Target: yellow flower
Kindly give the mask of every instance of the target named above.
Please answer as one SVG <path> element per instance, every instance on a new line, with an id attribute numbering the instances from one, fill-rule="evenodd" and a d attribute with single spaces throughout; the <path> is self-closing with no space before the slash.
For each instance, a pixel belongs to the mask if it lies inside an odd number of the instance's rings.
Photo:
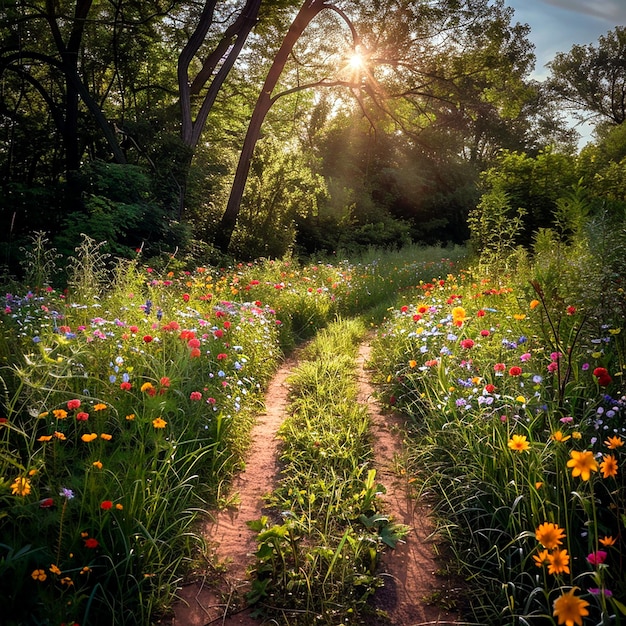
<path id="1" fill-rule="evenodd" d="M 46 580 L 47 579 L 47 575 L 44 569 L 35 569 L 31 574 L 31 576 L 34 580 L 42 582 Z"/>
<path id="2" fill-rule="evenodd" d="M 91 464 L 98 469 L 102 469 L 103 465 L 102 462 L 98 461 L 96 461 Z"/>
<path id="3" fill-rule="evenodd" d="M 545 522 L 538 527 L 535 532 L 536 540 L 549 550 L 553 549 L 562 544 L 562 540 L 565 536 L 564 529 L 561 529 L 557 524 L 553 523 Z"/>
<path id="4" fill-rule="evenodd" d="M 564 442 L 570 439 L 570 435 L 564 436 L 562 432 L 559 430 L 552 434 L 550 438 L 555 441 L 560 442 Z"/>
<path id="5" fill-rule="evenodd" d="M 84 442 L 88 443 L 97 439 L 98 435 L 96 433 L 93 433 L 89 434 L 83 434 L 80 439 Z"/>
<path id="6" fill-rule="evenodd" d="M 454 307 L 452 310 L 452 316 L 453 322 L 457 324 L 461 324 L 466 318 L 466 310 L 462 307 Z"/>
<path id="7" fill-rule="evenodd" d="M 167 422 L 160 417 L 157 418 L 152 421 L 154 428 L 159 429 L 164 429 L 167 424 Z"/>
<path id="8" fill-rule="evenodd" d="M 572 434 L 572 438 L 579 440 L 582 438 L 582 434 L 578 431 L 573 431 Z"/>
<path id="9" fill-rule="evenodd" d="M 13 495 L 23 496 L 27 496 L 31 491 L 31 487 L 29 479 L 25 477 L 17 477 L 11 485 L 11 491 Z"/>
<path id="10" fill-rule="evenodd" d="M 140 387 L 141 392 L 145 392 L 154 388 L 152 384 L 150 382 L 146 382 Z"/>
<path id="11" fill-rule="evenodd" d="M 524 397 L 520 395 L 515 398 L 516 402 L 524 404 L 526 401 Z"/>
<path id="12" fill-rule="evenodd" d="M 569 560 L 570 558 L 566 550 L 561 550 L 557 549 L 548 554 L 548 573 L 552 575 L 566 573 L 570 573 L 569 564 Z"/>
<path id="13" fill-rule="evenodd" d="M 541 567 L 547 563 L 548 557 L 548 551 L 544 549 L 544 550 L 539 551 L 536 555 L 533 555 L 533 559 L 537 567 Z"/>
<path id="14" fill-rule="evenodd" d="M 615 545 L 616 541 L 615 537 L 610 536 L 606 536 L 604 537 L 599 539 L 600 544 L 601 544 L 606 547 L 609 547 Z"/>
<path id="15" fill-rule="evenodd" d="M 108 441 L 109 441 L 112 439 L 112 435 L 111 434 L 103 433 L 100 436 L 103 440 Z"/>
<path id="16" fill-rule="evenodd" d="M 61 570 L 54 564 L 51 564 L 50 568 L 49 569 L 50 572 L 56 575 L 60 575 L 61 574 Z"/>
<path id="17" fill-rule="evenodd" d="M 132 413 L 128 415 L 126 415 L 125 419 L 129 421 L 131 421 L 135 419 L 135 415 L 136 414 Z"/>
<path id="18" fill-rule="evenodd" d="M 68 412 L 63 409 L 55 409 L 54 411 L 53 409 L 53 414 L 56 419 L 63 419 L 67 418 Z"/>
<path id="19" fill-rule="evenodd" d="M 527 440 L 527 437 L 524 435 L 513 435 L 507 444 L 510 449 L 519 452 L 528 451 L 530 448 L 530 444 Z"/>
<path id="20" fill-rule="evenodd" d="M 624 444 L 623 440 L 619 436 L 615 435 L 615 436 L 610 437 L 604 442 L 606 446 L 610 449 L 616 449 L 623 446 Z"/>
<path id="21" fill-rule="evenodd" d="M 101 411 L 107 409 L 107 405 L 102 403 L 97 403 L 99 404 L 94 405 L 94 411 Z"/>
<path id="22" fill-rule="evenodd" d="M 519 321 L 525 319 L 526 317 L 526 315 L 524 314 L 514 314 L 513 317 L 514 319 Z"/>
<path id="23" fill-rule="evenodd" d="M 44 418 L 48 416 L 50 412 L 46 411 L 41 413 L 37 416 L 40 418 Z"/>
<path id="24" fill-rule="evenodd" d="M 567 592 L 558 597 L 554 602 L 553 607 L 553 614 L 558 620 L 558 625 L 573 626 L 583 626 L 582 618 L 590 614 L 586 607 L 589 606 L 588 602 L 574 595 L 574 591 L 578 588 L 573 588 Z"/>
<path id="25" fill-rule="evenodd" d="M 571 458 L 567 463 L 567 467 L 572 467 L 572 476 L 574 477 L 581 476 L 582 481 L 586 481 L 590 479 L 591 472 L 594 472 L 598 470 L 598 465 L 591 451 L 586 451 L 580 452 L 573 449 L 570 453 Z"/>
<path id="26" fill-rule="evenodd" d="M 536 299 L 535 299 L 530 302 L 529 306 L 531 310 L 535 309 L 540 303 L 540 301 Z"/>
<path id="27" fill-rule="evenodd" d="M 612 455 L 605 455 L 602 462 L 600 464 L 600 468 L 605 479 L 611 477 L 617 476 L 618 464 L 616 458 Z"/>

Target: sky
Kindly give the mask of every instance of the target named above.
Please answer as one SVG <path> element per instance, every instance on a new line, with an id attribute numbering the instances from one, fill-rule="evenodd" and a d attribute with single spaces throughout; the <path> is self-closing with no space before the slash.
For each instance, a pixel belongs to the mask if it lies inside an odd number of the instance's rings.
<path id="1" fill-rule="evenodd" d="M 626 26 L 626 0 L 505 0 L 505 4 L 515 10 L 514 22 L 528 23 L 531 29 L 529 38 L 535 46 L 536 63 L 534 73 L 530 76 L 538 81 L 548 77 L 549 71 L 544 65 L 551 61 L 557 52 L 568 52 L 574 44 L 586 45 L 591 44 L 597 45 L 599 36 L 605 35 L 617 26 Z M 576 127 L 583 136 L 581 145 L 590 140 L 590 127 Z"/>

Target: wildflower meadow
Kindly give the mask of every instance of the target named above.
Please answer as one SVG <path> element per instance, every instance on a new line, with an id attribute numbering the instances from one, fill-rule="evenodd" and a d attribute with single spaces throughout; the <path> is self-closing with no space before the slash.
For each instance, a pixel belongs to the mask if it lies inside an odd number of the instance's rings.
<path id="1" fill-rule="evenodd" d="M 227 504 L 229 481 L 242 465 L 254 416 L 262 409 L 264 388 L 283 355 L 338 317 L 358 317 L 375 331 L 372 362 L 383 402 L 407 419 L 405 470 L 420 497 L 432 502 L 446 567 L 463 582 L 464 600 L 457 606 L 467 624 L 599 625 L 625 623 L 626 585 L 623 574 L 625 510 L 624 454 L 626 438 L 625 351 L 623 323 L 626 301 L 619 272 L 598 272 L 592 257 L 565 245 L 554 255 L 519 256 L 511 266 L 460 265 L 453 250 L 418 249 L 351 262 L 299 264 L 291 259 L 218 267 L 147 267 L 137 260 L 106 266 L 96 243 L 87 240 L 78 248 L 69 287 L 61 292 L 44 281 L 37 288 L 7 291 L 2 312 L 0 451 L 0 586 L 5 624 L 150 624 L 167 615 L 185 575 L 204 569 L 211 554 L 199 528 L 208 511 Z M 361 412 L 343 420 L 355 402 L 326 376 L 328 392 L 317 408 L 307 398 L 282 431 L 284 459 L 312 476 L 316 462 L 328 468 L 336 441 L 354 479 L 354 494 L 341 482 L 298 503 L 304 511 L 320 504 L 319 519 L 341 519 L 382 520 L 374 504 L 378 485 L 362 464 L 367 457 L 367 425 Z M 300 613 L 317 602 L 294 599 L 295 575 L 303 592 L 315 581 L 317 598 L 325 595 L 315 568 L 332 567 L 321 580 L 362 585 L 367 577 L 367 593 L 354 596 L 345 615 L 332 598 L 333 619 L 359 624 L 358 607 L 380 583 L 375 580 L 376 553 L 402 539 L 384 537 L 341 528 L 339 546 L 287 545 L 298 561 L 312 566 L 276 573 L 283 539 L 307 526 L 301 514 L 277 528 L 258 521 L 260 545 L 253 595 L 293 601 Z M 338 568 L 339 551 L 346 545 L 366 564 L 362 575 Z M 304 488 L 286 483 L 272 497 L 281 506 Z M 325 339 L 326 358 L 313 357 L 327 368 L 343 343 Z M 303 368 L 293 384 L 307 387 L 320 378 L 311 365 L 310 384 Z M 365 333 L 361 327 L 348 342 L 352 347 Z M 327 433 L 329 444 L 320 453 L 321 432 Z M 344 420 L 348 433 L 333 428 Z M 332 501 L 333 516 L 321 505 Z"/>

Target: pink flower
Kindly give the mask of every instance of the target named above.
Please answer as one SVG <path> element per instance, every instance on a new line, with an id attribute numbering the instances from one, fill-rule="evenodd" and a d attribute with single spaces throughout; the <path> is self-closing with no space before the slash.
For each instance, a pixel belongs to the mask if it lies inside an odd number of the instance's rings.
<path id="1" fill-rule="evenodd" d="M 523 362 L 526 362 L 530 360 L 531 358 L 531 354 L 529 353 L 525 353 L 520 356 L 520 360 Z"/>
<path id="2" fill-rule="evenodd" d="M 192 349 L 196 349 L 200 347 L 201 343 L 199 342 L 201 341 L 196 338 L 191 338 L 187 343 L 188 347 Z"/>
<path id="3" fill-rule="evenodd" d="M 480 331 L 480 335 L 483 337 L 488 337 L 490 335 L 490 331 L 485 329 Z"/>
<path id="4" fill-rule="evenodd" d="M 494 371 L 497 372 L 501 372 L 505 371 L 506 367 L 504 363 L 496 363 L 494 366 Z"/>
<path id="5" fill-rule="evenodd" d="M 590 553 L 587 557 L 587 561 L 592 565 L 596 566 L 604 563 L 607 557 L 607 552 L 600 550 Z"/>
<path id="6" fill-rule="evenodd" d="M 89 414 L 85 412 L 80 412 L 76 414 L 76 420 L 81 421 L 87 421 L 89 417 Z"/>
<path id="7" fill-rule="evenodd" d="M 190 400 L 194 401 L 198 401 L 202 399 L 202 393 L 197 391 L 193 391 L 190 395 Z"/>
<path id="8" fill-rule="evenodd" d="M 67 402 L 67 406 L 68 410 L 74 410 L 80 407 L 81 403 L 79 399 L 73 399 Z"/>
<path id="9" fill-rule="evenodd" d="M 227 358 L 229 356 L 225 353 L 220 353 L 217 355 L 217 359 L 219 360 L 223 360 Z"/>
<path id="10" fill-rule="evenodd" d="M 547 370 L 552 373 L 558 370 L 558 365 L 556 362 L 552 362 L 547 366 Z"/>

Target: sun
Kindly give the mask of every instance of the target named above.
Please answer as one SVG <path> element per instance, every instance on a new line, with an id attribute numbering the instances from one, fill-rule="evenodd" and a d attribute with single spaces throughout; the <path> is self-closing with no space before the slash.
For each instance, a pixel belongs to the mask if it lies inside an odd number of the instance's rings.
<path id="1" fill-rule="evenodd" d="M 351 70 L 356 71 L 362 69 L 364 66 L 364 57 L 361 52 L 355 50 L 348 58 L 348 66 Z"/>

